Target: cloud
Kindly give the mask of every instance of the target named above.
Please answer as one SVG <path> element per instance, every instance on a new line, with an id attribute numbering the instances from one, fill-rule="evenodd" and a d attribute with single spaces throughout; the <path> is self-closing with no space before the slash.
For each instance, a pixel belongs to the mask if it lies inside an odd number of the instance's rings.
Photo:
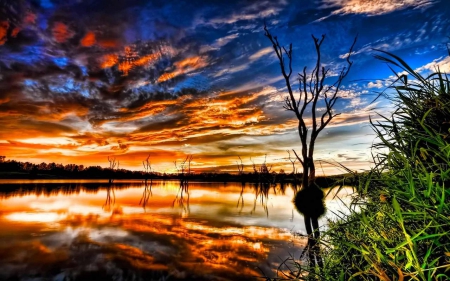
<path id="1" fill-rule="evenodd" d="M 4 44 L 7 40 L 7 34 L 9 27 L 9 22 L 7 21 L 0 21 L 0 46 Z"/>
<path id="2" fill-rule="evenodd" d="M 55 41 L 59 43 L 65 43 L 66 41 L 74 36 L 74 32 L 70 30 L 69 26 L 61 22 L 55 22 L 52 28 L 52 34 Z"/>
<path id="3" fill-rule="evenodd" d="M 235 66 L 226 67 L 216 72 L 213 76 L 214 78 L 225 76 L 223 75 L 228 75 L 232 74 L 245 70 L 249 69 L 250 67 L 248 63 L 244 64 L 243 64 Z"/>
<path id="4" fill-rule="evenodd" d="M 179 61 L 173 63 L 174 70 L 170 72 L 166 72 L 161 75 L 157 80 L 158 83 L 167 82 L 165 81 L 171 80 L 179 76 L 189 74 L 195 71 L 198 71 L 207 66 L 208 66 L 207 58 L 203 56 L 195 56 L 193 57 L 189 57 Z"/>
<path id="5" fill-rule="evenodd" d="M 291 1 L 210 2 L 155 4 L 150 1 L 114 1 L 100 0 L 91 5 L 89 1 L 70 1 L 64 5 L 57 1 L 45 1 L 48 5 L 30 4 L 26 1 L 10 1 L 0 12 L 0 69 L 0 141 L 5 149 L 21 159 L 66 161 L 93 165 L 100 158 L 114 154 L 132 168 L 140 167 L 140 161 L 132 161 L 151 152 L 181 157 L 188 153 L 199 153 L 206 159 L 201 167 L 212 167 L 216 156 L 220 165 L 228 160 L 226 154 L 256 155 L 249 143 L 258 151 L 266 150 L 276 155 L 282 152 L 274 140 L 266 143 L 272 134 L 285 147 L 297 145 L 295 116 L 282 109 L 284 93 L 271 85 L 278 87 L 285 83 L 274 58 L 275 53 L 261 30 L 264 18 L 283 42 L 289 42 L 295 31 L 296 49 L 294 65 L 309 65 L 315 56 L 309 40 L 300 40 L 311 33 L 326 31 L 337 38 L 324 46 L 323 61 L 330 61 L 328 56 L 346 58 L 348 31 L 366 27 L 373 21 L 371 32 L 362 34 L 359 41 L 364 45 L 355 49 L 355 63 L 349 77 L 373 73 L 370 52 L 375 48 L 401 53 L 410 50 L 431 53 L 441 49 L 442 42 L 432 38 L 448 33 L 446 13 L 431 15 L 431 10 L 420 13 L 428 4 L 424 1 L 388 1 L 324 0 L 318 13 L 317 3 L 300 7 Z M 384 81 L 379 79 L 369 83 L 359 81 L 359 88 L 345 84 L 335 110 L 342 113 L 330 126 L 337 127 L 364 123 L 367 119 L 365 91 L 381 87 Z M 348 17 L 348 21 L 336 16 L 329 20 L 306 25 L 316 19 L 327 15 L 380 15 L 406 9 L 407 23 L 395 22 L 395 14 L 383 17 Z M 446 59 L 439 59 L 418 69 L 424 72 L 431 71 L 436 64 L 445 70 L 449 69 Z M 336 61 L 328 64 L 330 76 L 337 75 L 341 64 Z M 433 40 L 434 49 L 425 49 L 422 44 Z M 302 28 L 298 34 L 298 23 L 288 18 L 301 18 Z M 61 138 L 67 138 L 67 143 L 61 143 Z"/>
<path id="6" fill-rule="evenodd" d="M 431 62 L 424 65 L 415 69 L 416 72 L 420 73 L 435 72 L 439 70 L 440 71 L 449 74 L 450 72 L 450 56 L 445 56 L 447 57 L 441 57 L 436 59 Z"/>
<path id="7" fill-rule="evenodd" d="M 332 13 L 332 15 L 359 14 L 363 14 L 371 16 L 381 15 L 408 8 L 426 8 L 432 5 L 436 1 L 428 0 L 404 0 L 400 1 L 394 0 L 323 0 L 321 8 L 337 8 Z"/>
<path id="8" fill-rule="evenodd" d="M 379 89 L 384 88 L 386 87 L 383 82 L 382 80 L 377 80 L 374 82 L 370 81 L 367 85 L 368 88 L 377 88 Z"/>
<path id="9" fill-rule="evenodd" d="M 240 21 L 252 21 L 263 18 L 267 18 L 279 14 L 283 10 L 285 5 L 287 5 L 287 1 L 281 0 L 283 1 L 261 1 L 255 2 L 247 6 L 241 8 L 239 12 L 232 11 L 232 12 L 225 16 L 217 16 L 206 20 L 203 18 L 198 18 L 194 25 L 196 26 L 203 25 L 210 25 L 214 27 L 219 27 L 226 24 L 228 25 L 233 24 Z"/>
<path id="10" fill-rule="evenodd" d="M 271 47 L 267 47 L 260 50 L 248 57 L 251 62 L 259 60 L 259 59 L 268 55 L 276 56 L 275 55 L 274 50 L 272 46 Z"/>
<path id="11" fill-rule="evenodd" d="M 240 33 L 234 33 L 221 38 L 216 39 L 213 45 L 214 48 L 219 48 L 226 45 L 227 44 L 236 38 L 238 38 L 239 34 Z"/>

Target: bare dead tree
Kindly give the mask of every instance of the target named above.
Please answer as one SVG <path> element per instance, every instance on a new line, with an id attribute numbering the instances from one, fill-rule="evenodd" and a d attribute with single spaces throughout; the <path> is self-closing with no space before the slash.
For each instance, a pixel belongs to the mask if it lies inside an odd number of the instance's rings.
<path id="1" fill-rule="evenodd" d="M 180 163 L 182 164 L 177 165 L 177 161 L 174 161 L 174 164 L 177 170 L 180 177 L 180 186 L 176 196 L 173 202 L 173 207 L 177 202 L 180 207 L 181 206 L 186 213 L 189 213 L 190 209 L 189 208 L 189 184 L 188 179 L 191 174 L 191 163 L 193 159 L 193 155 L 187 155 L 185 159 Z M 183 195 L 187 195 L 187 199 L 185 196 Z"/>
<path id="2" fill-rule="evenodd" d="M 255 163 L 250 156 L 250 160 L 252 163 L 252 167 L 255 174 L 258 174 L 259 173 Z"/>
<path id="3" fill-rule="evenodd" d="M 272 183 L 274 179 L 273 178 L 271 175 L 272 165 L 269 166 L 266 161 L 267 159 L 267 155 L 266 153 L 264 160 L 259 169 L 259 173 L 263 182 L 268 183 Z"/>
<path id="4" fill-rule="evenodd" d="M 242 160 L 240 156 L 238 156 L 238 157 L 240 161 L 240 163 L 236 161 L 237 166 L 238 170 L 238 174 L 241 175 L 243 174 L 244 169 L 244 165 Z"/>
<path id="5" fill-rule="evenodd" d="M 298 159 L 294 157 L 291 157 L 290 151 L 289 150 L 285 150 L 287 151 L 289 156 L 288 159 L 291 162 L 293 170 L 292 171 L 291 175 L 293 175 L 293 176 L 297 173 L 297 169 L 295 165 L 295 163 L 296 163 Z"/>
<path id="6" fill-rule="evenodd" d="M 152 180 L 151 176 L 152 170 L 150 158 L 150 153 L 142 163 L 144 168 L 144 178 L 145 176 L 144 183 L 144 191 L 139 203 L 143 207 L 145 212 L 150 196 L 151 198 L 152 194 Z M 148 179 L 150 175 L 150 181 L 148 184 Z"/>
<path id="7" fill-rule="evenodd" d="M 191 173 L 191 163 L 193 159 L 193 155 L 188 155 L 185 160 L 184 162 L 185 164 L 187 160 L 187 175 L 190 175 Z"/>
<path id="8" fill-rule="evenodd" d="M 266 163 L 267 158 L 267 154 L 266 153 L 264 160 L 264 161 L 261 166 L 260 169 L 260 173 L 263 174 L 270 174 L 270 172 L 272 169 L 272 165 L 268 166 Z"/>
<path id="9" fill-rule="evenodd" d="M 185 159 L 178 165 L 176 160 L 173 162 L 178 172 L 179 176 L 183 177 L 191 174 L 191 163 L 193 159 L 193 156 L 191 155 L 187 155 Z"/>
<path id="10" fill-rule="evenodd" d="M 267 155 L 265 155 L 264 162 L 258 167 L 255 163 L 251 157 L 250 156 L 250 160 L 252 163 L 252 167 L 255 175 L 255 179 L 260 183 L 265 182 L 269 183 L 272 182 L 270 179 L 271 176 L 270 173 L 272 169 L 272 165 L 269 166 L 267 163 Z"/>
<path id="11" fill-rule="evenodd" d="M 147 183 L 148 178 L 149 174 L 153 171 L 152 170 L 150 159 L 150 153 L 147 158 L 142 162 L 143 164 L 145 176 L 145 183 Z"/>
<path id="12" fill-rule="evenodd" d="M 323 191 L 322 196 L 317 192 L 310 190 L 314 185 L 316 170 L 314 163 L 314 155 L 315 143 L 319 135 L 323 130 L 339 113 L 335 113 L 333 109 L 339 97 L 338 95 L 344 78 L 348 75 L 353 63 L 350 59 L 357 39 L 356 36 L 353 42 L 346 57 L 347 66 L 343 67 L 334 83 L 330 85 L 325 85 L 325 80 L 329 75 L 329 68 L 324 67 L 321 59 L 321 47 L 326 35 L 319 38 L 312 36 L 317 57 L 314 68 L 311 73 L 307 74 L 307 67 L 305 66 L 300 74 L 298 72 L 299 93 L 294 93 L 291 81 L 291 76 L 293 72 L 292 65 L 293 54 L 292 43 L 290 43 L 288 48 L 280 44 L 277 37 L 271 35 L 266 25 L 264 27 L 265 35 L 271 42 L 274 50 L 279 62 L 281 73 L 285 81 L 288 93 L 283 107 L 288 111 L 292 111 L 298 120 L 298 132 L 301 143 L 301 158 L 295 151 L 293 151 L 303 168 L 302 183 L 302 191 L 296 194 L 296 201 L 298 196 L 308 197 L 310 203 L 309 210 L 304 205 L 297 209 L 304 214 L 305 224 L 308 235 L 312 238 L 312 229 L 314 229 L 314 239 L 308 241 L 309 250 L 318 252 L 315 241 L 319 238 L 320 234 L 318 221 L 318 217 L 322 214 L 310 210 L 321 210 L 321 208 L 314 208 L 313 204 L 323 204 Z M 323 113 L 318 112 L 318 101 L 324 103 L 325 109 Z M 306 109 L 311 110 L 311 124 L 307 123 L 306 113 Z M 320 267 L 322 262 L 319 255 L 317 255 L 317 261 Z"/>
<path id="13" fill-rule="evenodd" d="M 120 165 L 119 161 L 114 157 L 111 157 L 111 159 L 108 155 L 109 166 L 110 172 L 111 174 L 109 179 L 109 183 L 112 184 L 114 180 L 113 178 L 114 170 L 117 169 L 115 170 L 119 169 L 119 165 Z"/>

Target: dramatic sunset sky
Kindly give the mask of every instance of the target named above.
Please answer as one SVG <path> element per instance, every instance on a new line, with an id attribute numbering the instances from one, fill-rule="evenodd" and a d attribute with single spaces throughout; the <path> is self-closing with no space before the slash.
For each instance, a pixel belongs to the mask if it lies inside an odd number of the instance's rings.
<path id="1" fill-rule="evenodd" d="M 374 139 L 368 118 L 389 109 L 387 100 L 370 101 L 392 80 L 392 73 L 387 66 L 373 58 L 375 47 L 401 56 L 414 68 L 425 74 L 439 65 L 442 71 L 450 71 L 450 60 L 447 55 L 446 43 L 450 41 L 450 5 L 447 0 L 320 0 L 228 1 L 66 0 L 0 0 L 0 155 L 20 161 L 70 163 L 107 166 L 107 156 L 116 156 L 122 168 L 142 169 L 142 161 L 150 153 L 154 169 L 163 172 L 174 171 L 173 161 L 182 159 L 188 154 L 194 154 L 193 166 L 198 170 L 230 171 L 235 169 L 236 156 L 241 156 L 245 164 L 251 164 L 250 157 L 257 163 L 261 163 L 267 153 L 267 161 L 276 164 L 276 172 L 286 163 L 287 149 L 300 149 L 294 116 L 282 108 L 286 89 L 270 43 L 263 33 L 264 19 L 270 30 L 284 44 L 293 43 L 294 71 L 299 72 L 305 65 L 312 69 L 315 57 L 311 34 L 327 36 L 323 45 L 323 60 L 333 76 L 326 83 L 332 83 L 345 61 L 345 56 L 355 36 L 359 35 L 353 58 L 354 65 L 344 84 L 334 111 L 343 113 L 320 135 L 316 149 L 316 159 L 336 161 L 354 169 L 368 168 L 370 164 L 370 146 Z M 334 172 L 324 165 L 325 173 Z"/>

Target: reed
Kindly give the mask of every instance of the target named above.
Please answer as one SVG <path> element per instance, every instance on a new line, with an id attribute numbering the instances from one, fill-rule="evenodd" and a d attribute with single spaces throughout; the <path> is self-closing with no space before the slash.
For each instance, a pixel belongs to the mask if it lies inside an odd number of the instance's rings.
<path id="1" fill-rule="evenodd" d="M 324 232 L 320 240 L 324 265 L 320 272 L 316 269 L 308 268 L 307 263 L 293 257 L 283 262 L 278 272 L 283 271 L 274 279 L 315 280 L 335 280 L 394 281 L 417 280 L 423 281 L 442 280 L 450 280 L 450 91 L 450 81 L 446 74 L 438 69 L 426 77 L 415 71 L 400 58 L 390 53 L 379 51 L 375 58 L 387 63 L 396 74 L 399 70 L 408 75 L 398 75 L 396 81 L 382 94 L 393 102 L 395 109 L 391 116 L 382 116 L 381 121 L 370 121 L 377 136 L 377 141 L 373 147 L 375 167 L 368 173 L 353 175 L 357 193 L 346 214 L 338 214 L 340 218 L 328 221 L 328 230 Z"/>
<path id="2" fill-rule="evenodd" d="M 330 280 L 450 280 L 450 188 L 450 140 L 449 136 L 450 122 L 450 81 L 446 75 L 439 70 L 425 77 L 415 71 L 400 58 L 387 52 L 380 51 L 376 58 L 385 62 L 393 69 L 398 68 L 408 75 L 399 75 L 391 87 L 392 93 L 382 93 L 393 102 L 396 108 L 390 117 L 381 116 L 383 121 L 371 122 L 379 141 L 373 147 L 376 152 L 374 159 L 376 166 L 365 178 L 359 180 L 357 201 L 361 208 L 357 211 L 350 207 L 350 213 L 339 220 L 329 222 L 329 229 L 321 242 L 326 252 L 325 268 L 322 275 Z"/>

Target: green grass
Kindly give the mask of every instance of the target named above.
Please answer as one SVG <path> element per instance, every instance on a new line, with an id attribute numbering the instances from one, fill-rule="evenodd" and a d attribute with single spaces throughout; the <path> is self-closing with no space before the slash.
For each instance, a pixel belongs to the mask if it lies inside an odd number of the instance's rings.
<path id="1" fill-rule="evenodd" d="M 324 269 L 307 269 L 306 263 L 294 258 L 285 261 L 289 268 L 283 264 L 285 275 L 278 275 L 286 279 L 307 280 L 375 280 L 392 281 L 415 280 L 450 280 L 450 102 L 450 81 L 446 75 L 438 70 L 429 76 L 424 77 L 412 69 L 400 57 L 381 51 L 377 58 L 387 63 L 396 74 L 398 70 L 408 72 L 408 77 L 400 75 L 385 96 L 393 101 L 396 109 L 390 117 L 381 116 L 383 121 L 371 122 L 378 139 L 373 148 L 375 166 L 370 173 L 354 176 L 358 194 L 353 206 L 349 206 L 349 215 L 343 215 L 337 220 L 329 222 L 329 229 L 323 234 L 320 242 L 324 261 Z M 354 207 L 356 203 L 359 207 L 357 212 Z"/>
<path id="2" fill-rule="evenodd" d="M 330 230 L 325 234 L 322 242 L 326 259 L 326 265 L 323 271 L 324 277 L 329 280 L 450 280 L 450 176 L 450 144 L 448 136 L 450 126 L 450 81 L 446 75 L 438 71 L 426 77 L 417 73 L 398 57 L 389 53 L 383 52 L 377 58 L 408 73 L 410 80 L 400 75 L 392 87 L 393 94 L 388 96 L 396 106 L 395 112 L 389 117 L 382 116 L 383 121 L 371 123 L 379 141 L 374 145 L 374 150 L 378 152 L 374 160 L 376 165 L 369 175 L 359 181 L 358 190 L 360 198 L 363 202 L 361 212 L 352 211 L 349 215 L 338 221 L 330 222 Z"/>

